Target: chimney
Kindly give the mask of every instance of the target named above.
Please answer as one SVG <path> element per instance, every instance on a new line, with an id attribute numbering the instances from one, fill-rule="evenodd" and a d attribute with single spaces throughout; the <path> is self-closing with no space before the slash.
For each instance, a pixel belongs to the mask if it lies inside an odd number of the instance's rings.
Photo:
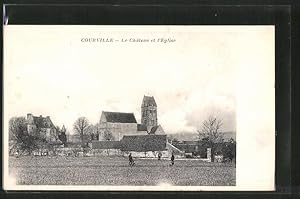
<path id="1" fill-rule="evenodd" d="M 28 113 L 27 116 L 27 120 L 29 124 L 33 123 L 33 115 L 30 113 Z"/>
<path id="2" fill-rule="evenodd" d="M 42 115 L 39 116 L 42 117 Z"/>
<path id="3" fill-rule="evenodd" d="M 32 116 L 32 114 L 30 113 L 27 114 L 27 119 L 31 118 Z"/>

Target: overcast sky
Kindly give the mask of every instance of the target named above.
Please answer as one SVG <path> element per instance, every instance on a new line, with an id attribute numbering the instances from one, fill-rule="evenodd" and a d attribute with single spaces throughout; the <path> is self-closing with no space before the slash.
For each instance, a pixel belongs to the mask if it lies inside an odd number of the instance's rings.
<path id="1" fill-rule="evenodd" d="M 133 112 L 140 123 L 140 107 L 144 95 L 154 96 L 158 107 L 158 123 L 162 125 L 166 133 L 185 132 L 195 132 L 209 115 L 217 116 L 223 120 L 223 131 L 236 131 L 236 101 L 237 73 L 239 67 L 250 62 L 254 64 L 274 64 L 272 59 L 270 63 L 269 49 L 270 42 L 274 42 L 274 37 L 269 37 L 273 32 L 273 26 L 189 26 L 158 26 L 120 27 L 86 26 L 5 26 L 4 33 L 4 68 L 5 110 L 8 117 L 17 116 L 24 116 L 28 113 L 35 115 L 49 115 L 55 125 L 65 125 L 71 132 L 74 121 L 81 116 L 87 117 L 92 124 L 98 122 L 102 111 Z M 81 38 L 142 38 L 146 39 L 159 38 L 171 38 L 177 41 L 170 43 L 148 42 L 144 43 L 136 42 L 122 43 L 82 42 Z"/>

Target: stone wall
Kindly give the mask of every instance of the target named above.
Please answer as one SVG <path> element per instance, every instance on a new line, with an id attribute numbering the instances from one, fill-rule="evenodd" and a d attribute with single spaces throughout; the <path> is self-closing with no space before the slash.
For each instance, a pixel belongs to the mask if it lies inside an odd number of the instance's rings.
<path id="1" fill-rule="evenodd" d="M 150 131 L 153 126 L 157 126 L 157 107 L 155 106 L 148 106 L 146 107 L 142 107 L 141 110 L 141 123 L 145 125 L 146 126 L 147 126 L 148 133 Z"/>
<path id="2" fill-rule="evenodd" d="M 103 135 L 104 131 L 107 130 L 112 133 L 113 139 L 115 141 L 120 141 L 123 137 L 125 135 L 135 135 L 138 133 L 137 128 L 137 123 L 116 123 L 104 122 L 100 124 L 101 131 L 100 135 Z M 99 136 L 99 141 L 103 141 L 104 140 L 103 136 Z"/>
<path id="3" fill-rule="evenodd" d="M 54 142 L 57 141 L 58 138 L 56 133 L 56 129 L 52 128 L 47 128 L 43 130 L 46 132 L 46 140 L 50 142 Z"/>
<path id="4" fill-rule="evenodd" d="M 36 125 L 32 124 L 28 124 L 27 126 L 27 130 L 29 134 L 33 133 L 36 129 Z"/>
<path id="5" fill-rule="evenodd" d="M 126 157 L 127 156 L 131 153 L 132 157 L 135 158 L 158 158 L 158 153 L 160 152 L 162 154 L 161 158 L 169 158 L 170 156 L 169 152 L 167 150 L 165 151 L 153 151 L 155 152 L 149 151 L 145 153 L 146 152 L 136 152 L 134 151 L 124 152 L 123 155 L 124 156 Z"/>
<path id="6" fill-rule="evenodd" d="M 33 115 L 30 113 L 28 113 L 27 116 L 27 120 L 28 124 L 34 124 L 34 122 Z"/>

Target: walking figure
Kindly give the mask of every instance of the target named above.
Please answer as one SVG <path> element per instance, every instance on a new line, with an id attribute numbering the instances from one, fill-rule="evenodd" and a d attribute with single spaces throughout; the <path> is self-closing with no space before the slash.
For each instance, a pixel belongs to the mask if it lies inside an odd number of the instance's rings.
<path id="1" fill-rule="evenodd" d="M 162 153 L 160 151 L 158 154 L 158 160 L 161 160 Z"/>
<path id="2" fill-rule="evenodd" d="M 172 152 L 171 161 L 171 166 L 175 165 L 174 164 L 174 160 L 175 158 L 173 153 Z"/>
<path id="3" fill-rule="evenodd" d="M 135 164 L 131 154 L 131 152 L 128 157 L 129 157 L 129 165 L 132 166 Z"/>

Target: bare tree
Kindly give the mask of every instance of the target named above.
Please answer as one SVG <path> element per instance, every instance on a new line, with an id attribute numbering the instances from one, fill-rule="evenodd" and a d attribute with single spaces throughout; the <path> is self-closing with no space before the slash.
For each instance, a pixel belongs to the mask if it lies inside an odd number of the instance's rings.
<path id="1" fill-rule="evenodd" d="M 14 154 L 15 152 L 27 150 L 29 151 L 29 146 L 30 148 L 29 141 L 29 135 L 27 129 L 26 123 L 26 119 L 23 117 L 12 117 L 9 121 L 9 152 L 10 154 Z"/>
<path id="2" fill-rule="evenodd" d="M 92 123 L 88 128 L 87 133 L 89 136 L 89 140 L 91 141 L 95 140 L 99 140 L 100 128 L 99 124 L 98 123 L 94 125 Z"/>
<path id="3" fill-rule="evenodd" d="M 94 125 L 94 131 L 96 140 L 100 140 L 99 139 L 101 132 L 101 128 L 102 130 L 100 123 L 96 123 L 98 124 Z"/>
<path id="4" fill-rule="evenodd" d="M 24 136 L 28 135 L 27 128 L 26 120 L 25 117 L 12 117 L 9 121 L 9 140 L 12 140 L 21 141 L 21 140 Z"/>
<path id="5" fill-rule="evenodd" d="M 87 127 L 86 134 L 87 136 L 88 134 L 88 140 L 90 141 L 94 140 L 94 134 L 95 126 L 92 124 L 91 124 Z"/>
<path id="6" fill-rule="evenodd" d="M 109 141 L 113 141 L 114 139 L 114 138 L 111 131 L 110 131 L 106 129 L 103 133 L 103 136 L 104 140 Z M 105 149 L 107 150 L 107 153 L 109 157 L 109 148 Z"/>
<path id="7" fill-rule="evenodd" d="M 212 156 L 212 161 L 214 161 L 214 152 L 216 144 L 217 143 L 223 142 L 223 134 L 221 130 L 223 124 L 221 119 L 218 118 L 213 116 L 209 116 L 205 121 L 203 121 L 201 128 L 198 132 L 199 140 L 203 143 L 209 148 L 211 148 Z"/>
<path id="8" fill-rule="evenodd" d="M 29 134 L 27 127 L 27 122 L 25 118 L 23 117 L 12 117 L 9 121 L 9 137 L 10 143 L 13 143 L 13 146 L 10 146 L 10 151 L 12 151 L 16 149 L 21 151 L 28 152 L 29 152 L 30 155 L 32 151 L 36 149 L 46 147 L 47 143 L 41 134 L 39 128 L 34 129 Z"/>
<path id="9" fill-rule="evenodd" d="M 79 134 L 81 142 L 82 147 L 84 147 L 85 146 L 84 141 L 84 135 L 86 135 L 87 134 L 89 130 L 89 125 L 90 127 L 88 119 L 85 117 L 81 117 L 77 119 L 73 125 L 73 126 L 75 133 Z"/>

